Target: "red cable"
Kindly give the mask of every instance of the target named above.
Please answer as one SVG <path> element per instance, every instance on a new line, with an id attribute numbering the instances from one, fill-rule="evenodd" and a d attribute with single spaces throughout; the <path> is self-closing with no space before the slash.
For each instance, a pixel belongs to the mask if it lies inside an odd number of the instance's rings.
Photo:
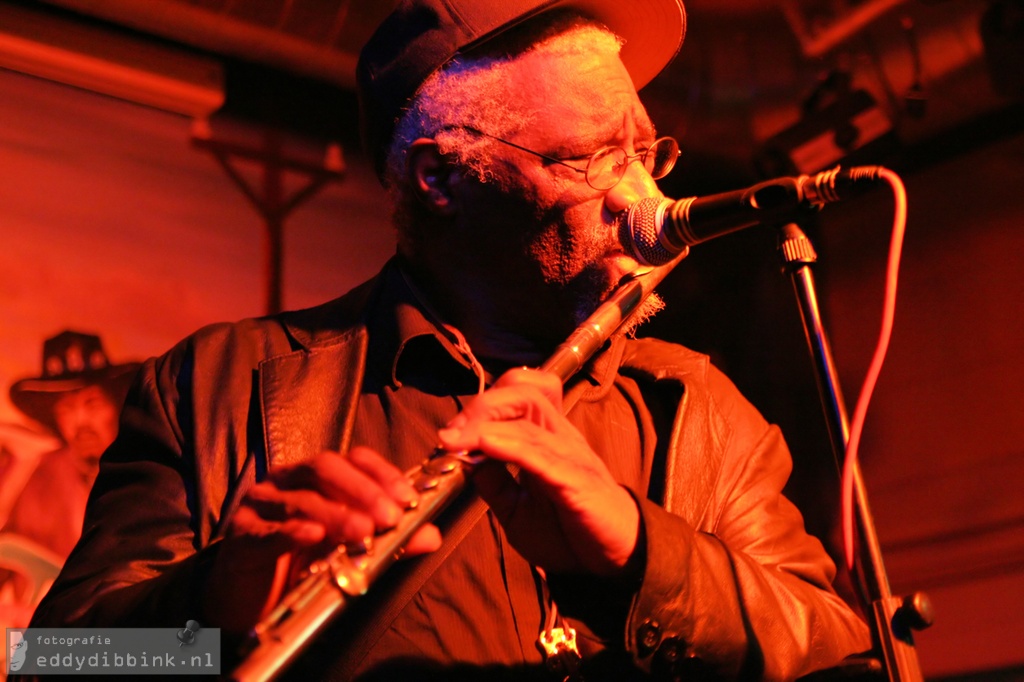
<path id="1" fill-rule="evenodd" d="M 842 474 L 842 514 L 845 556 L 848 568 L 852 569 L 854 564 L 854 473 L 862 431 L 869 403 L 887 351 L 892 331 L 895 309 L 899 265 L 907 214 L 907 198 L 904 186 L 898 175 L 887 169 L 881 168 L 878 175 L 890 184 L 894 193 L 895 203 L 893 226 L 886 276 L 886 286 L 883 309 L 881 330 L 873 357 L 859 395 L 850 429 L 850 434 Z"/>

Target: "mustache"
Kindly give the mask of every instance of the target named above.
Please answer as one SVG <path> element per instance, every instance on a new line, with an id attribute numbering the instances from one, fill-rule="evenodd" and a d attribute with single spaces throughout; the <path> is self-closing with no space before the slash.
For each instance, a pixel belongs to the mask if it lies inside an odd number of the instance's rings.
<path id="1" fill-rule="evenodd" d="M 78 427 L 72 432 L 70 440 L 73 442 L 90 439 L 100 439 L 100 432 L 90 425 L 84 425 L 79 427 Z"/>
<path id="2" fill-rule="evenodd" d="M 102 437 L 98 430 L 90 426 L 80 426 L 71 433 L 71 437 L 68 440 L 68 444 L 77 446 L 86 445 L 90 445 L 101 442 Z"/>

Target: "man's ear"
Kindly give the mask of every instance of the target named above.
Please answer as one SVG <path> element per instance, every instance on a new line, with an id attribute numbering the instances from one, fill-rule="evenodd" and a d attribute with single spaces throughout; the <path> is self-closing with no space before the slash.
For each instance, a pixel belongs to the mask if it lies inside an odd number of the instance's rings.
<path id="1" fill-rule="evenodd" d="M 454 213 L 454 205 L 451 191 L 452 167 L 440 152 L 435 141 L 427 138 L 421 138 L 412 143 L 407 152 L 407 171 L 410 184 L 419 199 L 429 210 L 440 215 L 449 216 Z"/>

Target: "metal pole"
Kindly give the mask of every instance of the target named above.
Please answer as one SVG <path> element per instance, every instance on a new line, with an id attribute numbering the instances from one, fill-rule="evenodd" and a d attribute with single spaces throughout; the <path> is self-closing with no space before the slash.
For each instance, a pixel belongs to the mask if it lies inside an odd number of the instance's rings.
<path id="1" fill-rule="evenodd" d="M 854 466 L 855 508 L 859 542 L 856 566 L 861 569 L 859 585 L 865 606 L 873 620 L 873 635 L 889 680 L 893 682 L 922 682 L 923 678 L 910 630 L 930 626 L 931 609 L 926 597 L 920 592 L 907 599 L 893 597 L 885 571 L 882 554 L 859 465 Z M 792 281 L 815 373 L 816 380 L 835 458 L 840 463 L 844 461 L 849 437 L 849 422 L 827 334 L 822 321 L 811 266 L 818 259 L 813 247 L 801 229 L 793 222 L 780 228 L 780 253 Z"/>

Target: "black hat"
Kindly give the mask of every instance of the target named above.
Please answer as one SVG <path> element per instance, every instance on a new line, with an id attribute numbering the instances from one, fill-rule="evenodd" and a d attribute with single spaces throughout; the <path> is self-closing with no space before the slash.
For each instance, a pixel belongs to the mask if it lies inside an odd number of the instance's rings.
<path id="1" fill-rule="evenodd" d="M 571 9 L 604 25 L 626 41 L 620 55 L 637 89 L 645 85 L 667 65 L 677 53 L 685 35 L 686 19 L 682 0 L 402 0 L 392 14 L 388 16 L 362 49 L 357 69 L 357 77 L 364 142 L 373 159 L 379 177 L 383 177 L 388 147 L 396 124 L 404 108 L 427 78 L 459 52 L 476 48 L 506 30 L 548 11 Z"/>
<path id="2" fill-rule="evenodd" d="M 19 380 L 10 387 L 10 397 L 13 404 L 28 416 L 55 430 L 56 424 L 53 414 L 54 404 L 64 393 L 94 385 L 101 385 L 110 391 L 115 400 L 121 400 L 141 363 L 134 362 L 115 365 L 110 363 L 98 336 L 74 331 L 68 330 L 44 341 L 41 376 Z"/>

